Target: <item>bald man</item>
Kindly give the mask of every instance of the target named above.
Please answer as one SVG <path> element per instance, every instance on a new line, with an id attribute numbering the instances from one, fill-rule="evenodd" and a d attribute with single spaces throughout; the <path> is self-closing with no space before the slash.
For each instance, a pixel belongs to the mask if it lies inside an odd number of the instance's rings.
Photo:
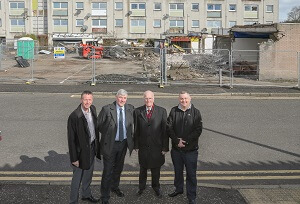
<path id="1" fill-rule="evenodd" d="M 152 178 L 152 187 L 155 192 L 155 195 L 160 198 L 162 197 L 159 180 L 160 178 L 160 170 L 161 166 L 165 163 L 165 155 L 169 150 L 169 141 L 167 133 L 166 135 L 166 130 L 167 114 L 166 109 L 161 107 L 154 104 L 154 93 L 148 90 L 144 92 L 143 99 L 144 97 L 144 105 L 135 109 L 134 114 L 135 127 L 134 140 L 134 149 L 138 151 L 138 157 L 140 166 L 139 181 L 139 189 L 136 195 L 140 196 L 143 192 L 146 187 L 147 175 L 147 170 L 150 169 Z"/>

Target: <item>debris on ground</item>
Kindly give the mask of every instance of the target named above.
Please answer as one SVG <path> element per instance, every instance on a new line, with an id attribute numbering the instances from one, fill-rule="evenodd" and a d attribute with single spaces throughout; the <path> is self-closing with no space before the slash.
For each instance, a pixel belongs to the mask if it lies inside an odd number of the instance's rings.
<path id="1" fill-rule="evenodd" d="M 46 50 L 41 50 L 37 53 L 42 54 L 51 54 L 51 52 Z"/>
<path id="2" fill-rule="evenodd" d="M 106 82 L 116 82 L 114 81 L 123 82 L 158 82 L 156 78 L 150 77 L 146 75 L 142 76 L 143 77 L 138 77 L 129 75 L 117 74 L 107 74 L 105 75 L 100 75 L 96 76 L 97 83 Z"/>

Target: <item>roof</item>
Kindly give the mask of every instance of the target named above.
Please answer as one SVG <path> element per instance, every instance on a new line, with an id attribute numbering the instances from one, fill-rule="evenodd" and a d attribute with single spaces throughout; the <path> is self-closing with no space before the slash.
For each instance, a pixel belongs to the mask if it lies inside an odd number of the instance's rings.
<path id="1" fill-rule="evenodd" d="M 247 25 L 239 26 L 235 26 L 230 29 L 231 36 L 232 36 L 235 38 L 269 38 L 270 36 L 271 35 L 278 32 L 278 31 L 275 24 L 256 24 L 252 25 Z"/>

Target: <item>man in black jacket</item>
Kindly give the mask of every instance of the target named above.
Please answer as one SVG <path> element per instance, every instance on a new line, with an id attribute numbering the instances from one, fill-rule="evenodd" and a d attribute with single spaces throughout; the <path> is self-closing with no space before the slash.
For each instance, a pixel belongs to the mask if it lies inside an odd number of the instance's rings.
<path id="1" fill-rule="evenodd" d="M 86 200 L 95 203 L 101 199 L 97 199 L 92 196 L 90 186 L 92 179 L 94 167 L 94 161 L 95 155 L 100 159 L 99 133 L 97 129 L 97 115 L 95 106 L 92 105 L 93 99 L 93 95 L 91 91 L 84 91 L 81 95 L 81 104 L 70 115 L 68 119 L 68 124 L 67 128 L 68 136 L 68 143 L 70 158 L 73 170 L 73 175 L 71 184 L 70 203 L 78 203 L 78 200 L 80 184 L 82 183 L 82 200 Z"/>
<path id="2" fill-rule="evenodd" d="M 196 203 L 197 180 L 196 175 L 197 166 L 198 150 L 198 140 L 202 132 L 202 120 L 201 115 L 199 110 L 195 108 L 191 102 L 191 97 L 188 93 L 183 91 L 179 95 L 179 105 L 172 108 L 169 115 L 167 125 L 167 130 L 172 142 L 172 146 L 171 155 L 175 173 L 175 177 L 174 181 L 175 191 L 169 194 L 170 197 L 174 197 L 178 195 L 183 193 L 184 182 L 183 171 L 185 165 L 186 167 L 186 185 L 187 197 L 189 201 L 189 204 L 193 204 Z"/>
<path id="3" fill-rule="evenodd" d="M 147 176 L 147 170 L 150 169 L 152 178 L 152 187 L 157 197 L 161 198 L 162 194 L 160 188 L 160 182 L 159 184 L 161 166 L 165 163 L 165 155 L 169 149 L 169 139 L 166 133 L 166 129 L 167 115 L 166 109 L 161 107 L 154 104 L 154 93 L 151 91 L 145 91 L 144 94 L 144 99 L 145 105 L 135 109 L 134 114 L 135 134 L 134 132 L 134 149 L 138 150 L 138 157 L 140 166 L 139 181 L 139 190 L 137 194 L 138 196 L 142 194 L 146 186 Z"/>

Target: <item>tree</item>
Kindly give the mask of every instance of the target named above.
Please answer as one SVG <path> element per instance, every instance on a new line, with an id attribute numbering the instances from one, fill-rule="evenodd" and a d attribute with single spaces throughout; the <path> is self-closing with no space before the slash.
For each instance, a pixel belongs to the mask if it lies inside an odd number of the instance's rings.
<path id="1" fill-rule="evenodd" d="M 291 23 L 300 23 L 300 6 L 295 6 L 295 8 L 294 6 L 288 14 L 288 17 L 286 21 L 284 22 Z"/>

